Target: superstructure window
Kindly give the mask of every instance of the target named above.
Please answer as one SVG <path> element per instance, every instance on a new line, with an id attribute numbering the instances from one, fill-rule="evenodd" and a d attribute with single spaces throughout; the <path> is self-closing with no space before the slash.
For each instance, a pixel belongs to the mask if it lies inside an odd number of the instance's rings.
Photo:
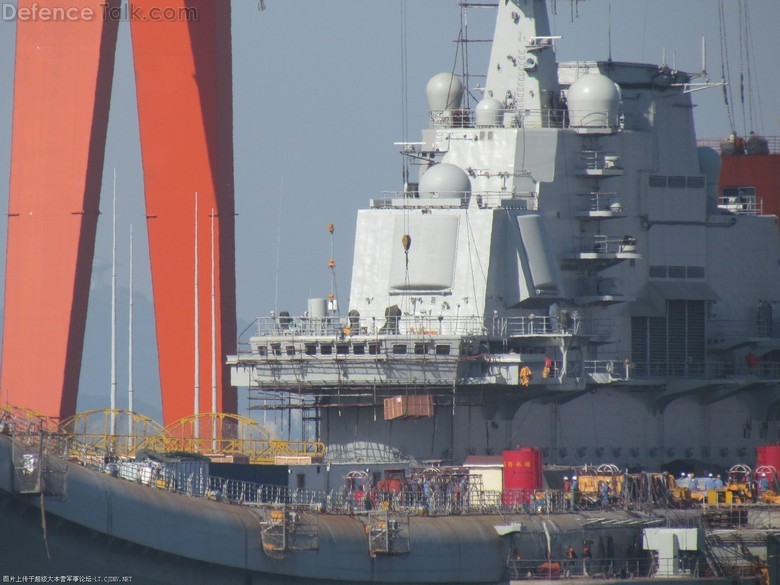
<path id="1" fill-rule="evenodd" d="M 426 354 L 428 351 L 428 344 L 426 343 L 415 343 L 414 348 L 414 353 L 418 355 Z"/>
<path id="2" fill-rule="evenodd" d="M 291 345 L 287 345 L 289 346 L 286 346 L 286 355 L 289 356 L 293 356 L 296 354 L 296 350 L 295 346 Z"/>
<path id="3" fill-rule="evenodd" d="M 402 355 L 407 353 L 407 345 L 405 344 L 394 344 L 392 348 L 392 353 L 398 355 Z"/>
<path id="4" fill-rule="evenodd" d="M 332 344 L 328 343 L 321 343 L 320 346 L 320 354 L 323 355 L 331 355 L 333 351 L 333 347 Z"/>
<path id="5" fill-rule="evenodd" d="M 349 344 L 347 343 L 341 343 L 336 345 L 336 353 L 340 355 L 344 355 L 349 354 Z"/>
<path id="6" fill-rule="evenodd" d="M 667 278 L 667 266 L 650 266 L 649 271 L 649 276 L 653 278 Z"/>
<path id="7" fill-rule="evenodd" d="M 267 347 L 265 346 L 258 346 L 257 348 L 257 352 L 259 356 L 263 357 L 267 355 Z"/>
<path id="8" fill-rule="evenodd" d="M 368 346 L 369 354 L 374 355 L 378 355 L 380 352 L 380 343 L 369 343 Z"/>
<path id="9" fill-rule="evenodd" d="M 705 271 L 704 267 L 692 266 L 687 266 L 687 278 L 692 279 L 703 279 L 705 276 Z"/>
<path id="10" fill-rule="evenodd" d="M 447 344 L 442 344 L 440 345 L 436 345 L 436 355 L 450 355 L 451 350 L 451 346 Z"/>
<path id="11" fill-rule="evenodd" d="M 667 184 L 667 177 L 665 176 L 651 175 L 649 178 L 649 186 L 655 188 L 666 188 Z"/>
<path id="12" fill-rule="evenodd" d="M 363 343 L 355 343 L 357 344 L 353 344 L 353 354 L 358 355 L 364 355 L 365 353 L 365 344 Z"/>
<path id="13" fill-rule="evenodd" d="M 686 176 L 668 176 L 668 188 L 686 188 L 687 180 Z"/>
<path id="14" fill-rule="evenodd" d="M 317 344 L 313 343 L 307 343 L 304 347 L 305 354 L 311 356 L 316 355 L 317 351 Z"/>
<path id="15" fill-rule="evenodd" d="M 668 274 L 669 278 L 686 278 L 686 267 L 682 266 L 668 266 Z"/>
<path id="16" fill-rule="evenodd" d="M 282 355 L 281 354 L 281 344 L 277 343 L 271 343 L 271 348 L 273 355 L 278 356 Z"/>

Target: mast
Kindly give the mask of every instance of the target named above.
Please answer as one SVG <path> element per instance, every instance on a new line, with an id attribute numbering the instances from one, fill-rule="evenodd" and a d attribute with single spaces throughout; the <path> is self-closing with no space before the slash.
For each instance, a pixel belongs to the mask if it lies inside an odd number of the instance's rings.
<path id="1" fill-rule="evenodd" d="M 194 415 L 197 416 L 200 412 L 200 404 L 199 369 L 200 369 L 199 356 L 199 328 L 198 293 L 199 295 L 198 280 L 199 275 L 198 266 L 199 259 L 198 248 L 198 194 L 196 191 L 195 196 L 195 214 L 194 237 Z M 199 439 L 199 420 L 196 419 L 194 426 L 194 437 Z"/>
<path id="2" fill-rule="evenodd" d="M 211 363 L 211 409 L 212 415 L 216 415 L 217 409 L 217 360 L 216 337 L 216 306 L 215 283 L 215 239 L 214 228 L 215 212 L 212 207 L 211 214 Z M 216 452 L 217 431 L 216 416 L 212 416 L 212 451 Z"/>
<path id="3" fill-rule="evenodd" d="M 528 0 L 524 2 L 500 2 L 485 89 L 485 96 L 497 99 L 509 110 L 514 110 L 523 116 L 523 125 L 549 126 L 545 112 L 557 107 L 559 89 L 553 44 L 545 0 Z"/>
<path id="4" fill-rule="evenodd" d="M 115 414 L 116 406 L 117 374 L 116 369 L 117 365 L 116 340 L 116 280 L 117 276 L 116 269 L 116 172 L 114 168 L 113 175 L 113 192 L 112 215 L 112 267 L 111 290 L 111 363 L 110 386 L 110 436 L 116 436 L 116 421 Z"/>
<path id="5" fill-rule="evenodd" d="M 134 257 L 133 227 L 131 223 L 130 228 L 129 275 L 129 293 L 128 316 L 128 408 L 129 412 L 128 419 L 128 434 L 132 441 L 133 431 L 134 433 L 133 423 L 134 401 L 133 360 L 133 316 L 134 304 L 133 300 L 134 286 L 134 276 L 133 269 Z"/>
<path id="6" fill-rule="evenodd" d="M 335 261 L 335 247 L 334 236 L 335 228 L 334 224 L 328 224 L 328 230 L 330 234 L 330 257 L 328 265 L 331 275 L 331 292 L 329 296 L 329 312 L 339 315 L 337 287 L 335 269 L 336 266 Z"/>

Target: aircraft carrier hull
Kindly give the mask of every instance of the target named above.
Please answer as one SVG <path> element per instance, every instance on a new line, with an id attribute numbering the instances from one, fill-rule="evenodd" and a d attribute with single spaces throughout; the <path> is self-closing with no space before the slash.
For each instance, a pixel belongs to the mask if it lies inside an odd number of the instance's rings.
<path id="1" fill-rule="evenodd" d="M 171 493 L 118 478 L 68 462 L 64 495 L 16 494 L 11 438 L 0 436 L 0 555 L 4 575 L 91 575 L 133 578 L 132 583 L 293 583 L 314 581 L 372 583 L 496 583 L 508 580 L 509 558 L 525 558 L 529 563 L 544 562 L 548 545 L 561 556 L 569 545 L 581 547 L 584 538 L 594 541 L 594 557 L 638 558 L 641 545 L 641 524 L 627 512 L 618 511 L 508 517 L 496 515 L 408 516 L 408 545 L 404 552 L 371 555 L 365 516 L 303 511 L 303 523 L 316 527 L 316 538 L 309 542 L 309 550 L 281 550 L 269 552 L 263 549 L 263 528 L 270 506 L 233 505 Z M 623 526 L 589 528 L 595 518 L 607 515 Z M 513 526 L 503 537 L 498 533 L 506 526 Z"/>

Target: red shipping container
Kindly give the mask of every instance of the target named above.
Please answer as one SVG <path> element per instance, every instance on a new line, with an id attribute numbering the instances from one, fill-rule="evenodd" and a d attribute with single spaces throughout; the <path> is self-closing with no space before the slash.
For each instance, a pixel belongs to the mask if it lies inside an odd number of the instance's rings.
<path id="1" fill-rule="evenodd" d="M 524 448 L 511 451 L 504 451 L 503 484 L 505 501 L 507 497 L 520 501 L 527 502 L 534 491 L 542 488 L 542 451 L 536 448 Z"/>

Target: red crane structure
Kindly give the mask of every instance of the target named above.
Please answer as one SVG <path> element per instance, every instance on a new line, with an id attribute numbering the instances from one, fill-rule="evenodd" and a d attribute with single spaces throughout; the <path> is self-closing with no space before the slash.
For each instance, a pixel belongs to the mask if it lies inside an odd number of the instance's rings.
<path id="1" fill-rule="evenodd" d="M 67 10 L 41 6 L 33 0 L 18 0 L 8 233 L 0 401 L 32 409 L 49 416 L 64 418 L 75 413 L 99 206 L 117 34 L 120 20 L 130 19 L 137 97 L 164 423 L 212 409 L 211 383 L 211 227 L 213 214 L 215 240 L 216 356 L 236 351 L 231 36 L 230 2 L 221 0 L 135 0 L 123 8 L 118 0 L 67 0 Z M 238 402 L 222 357 L 218 360 L 217 412 L 235 413 Z M 191 342 L 195 321 L 200 325 L 199 382 L 195 384 L 195 349 Z M 198 312 L 200 318 L 195 320 L 194 267 L 198 248 Z M 194 387 L 204 388 L 196 410 Z"/>

